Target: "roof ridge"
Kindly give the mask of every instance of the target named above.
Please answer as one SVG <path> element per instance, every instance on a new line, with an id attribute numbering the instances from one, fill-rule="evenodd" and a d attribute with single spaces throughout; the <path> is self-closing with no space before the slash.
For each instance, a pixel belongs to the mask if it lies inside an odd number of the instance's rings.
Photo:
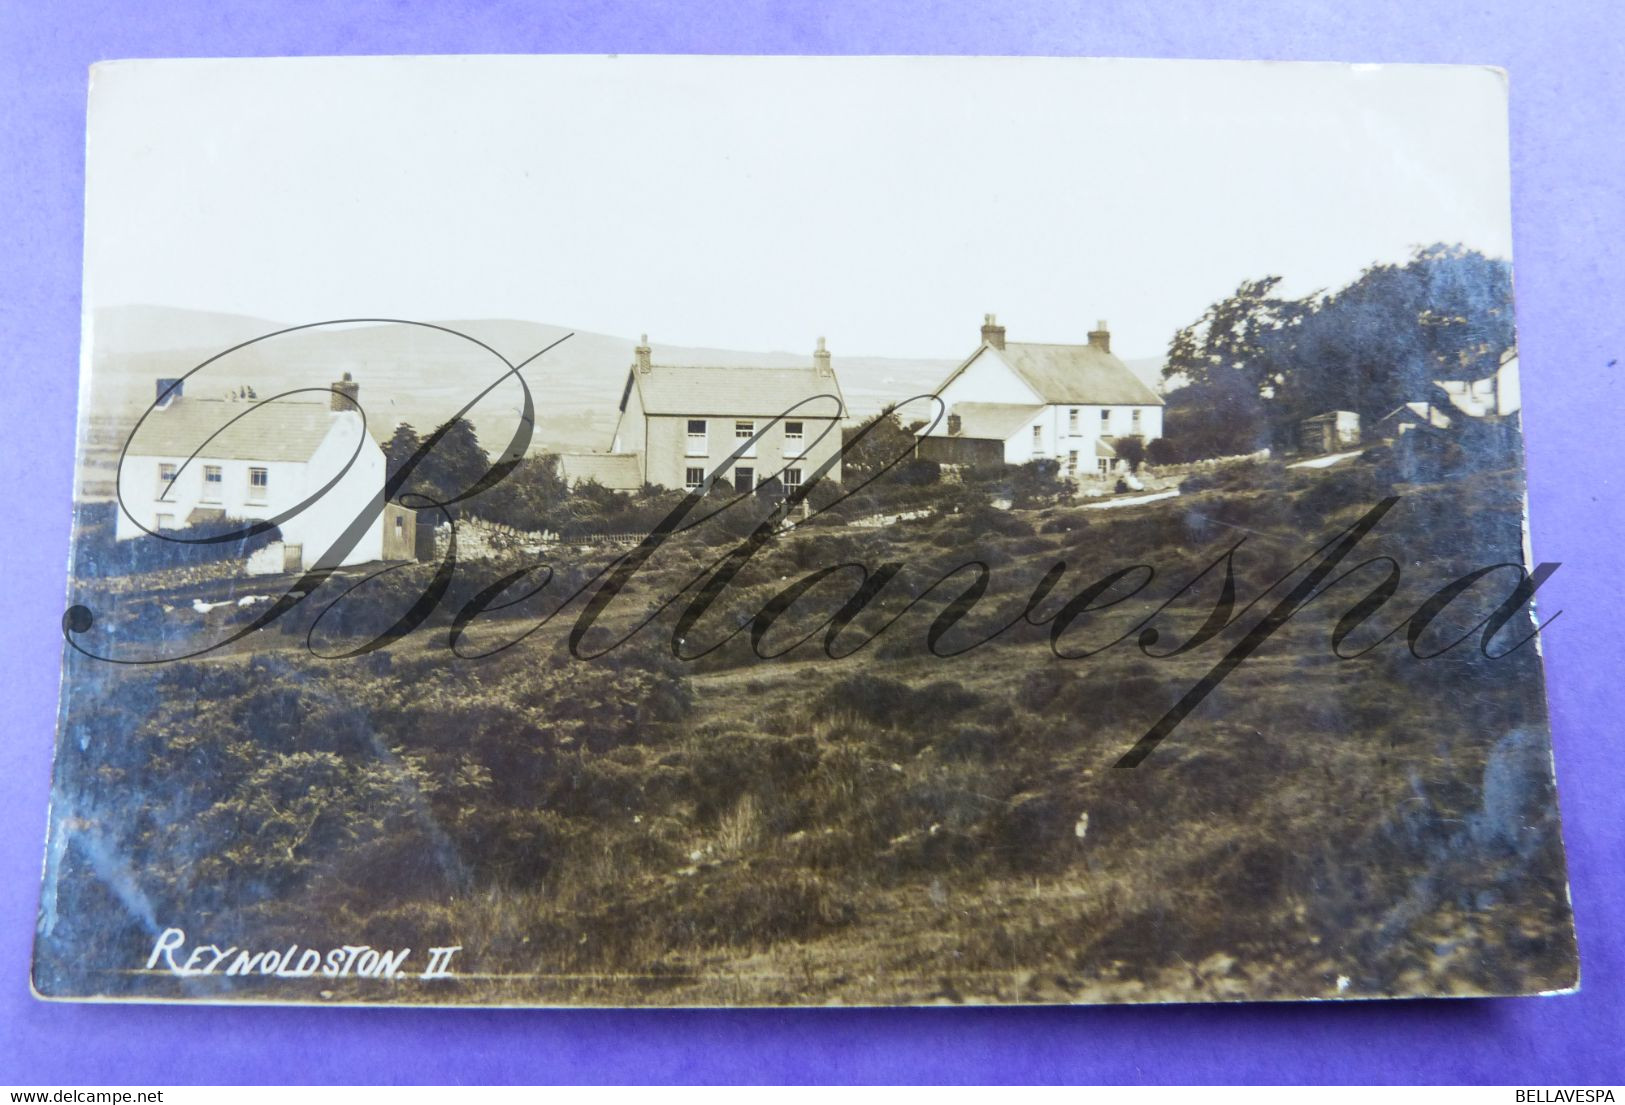
<path id="1" fill-rule="evenodd" d="M 650 369 L 668 368 L 675 369 L 698 369 L 768 371 L 794 371 L 813 372 L 818 370 L 816 365 L 737 365 L 715 364 L 670 364 L 657 362 L 650 365 Z"/>

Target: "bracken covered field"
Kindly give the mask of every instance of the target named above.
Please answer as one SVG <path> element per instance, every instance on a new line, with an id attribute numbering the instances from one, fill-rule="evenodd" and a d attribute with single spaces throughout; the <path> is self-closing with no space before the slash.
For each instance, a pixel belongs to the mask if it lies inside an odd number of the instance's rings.
<path id="1" fill-rule="evenodd" d="M 1300 563 L 1391 494 L 1399 500 L 1338 570 L 1390 556 L 1402 576 L 1395 596 L 1342 644 L 1354 654 L 1409 618 L 1437 589 L 1479 567 L 1523 559 L 1518 458 L 1474 471 L 1419 471 L 1378 449 L 1358 463 L 1307 474 L 1264 462 L 1193 482 L 1175 499 L 1104 512 L 1064 502 L 996 511 L 960 488 L 908 492 L 937 507 L 928 517 L 867 529 L 820 516 L 765 543 L 694 626 L 673 634 L 686 597 L 625 643 L 590 661 L 571 657 L 566 640 L 583 600 L 511 647 L 477 660 L 447 648 L 455 612 L 500 576 L 541 558 L 462 563 L 429 624 L 374 653 L 327 660 L 392 624 L 431 581 L 434 564 L 400 569 L 354 591 L 307 636 L 319 610 L 351 580 L 331 582 L 270 627 L 201 658 L 147 666 L 110 665 L 67 652 L 70 686 L 59 741 L 52 856 L 35 979 L 41 992 L 295 1001 L 655 1004 L 1136 1001 L 1516 993 L 1572 986 L 1573 948 L 1538 655 L 1520 615 L 1481 653 L 1478 632 L 1440 657 L 1417 659 L 1401 632 L 1352 660 L 1333 655 L 1332 629 L 1387 572 L 1371 563 L 1308 604 L 1227 677 L 1135 768 L 1113 767 L 1304 575 Z M 143 969 L 158 933 L 171 925 L 222 947 L 461 946 L 452 980 L 190 977 Z M 159 592 L 133 579 L 80 581 L 102 644 L 173 655 L 209 645 L 264 611 L 263 602 L 194 613 L 191 600 L 247 597 L 263 580 Z M 898 573 L 837 637 L 839 654 L 897 617 L 870 645 L 838 660 L 824 655 L 822 633 L 778 659 L 759 659 L 750 642 L 757 611 L 807 573 L 846 562 Z M 661 546 L 580 643 L 590 653 L 625 634 L 747 533 L 746 504 Z M 519 600 L 536 573 L 463 631 L 457 648 L 475 654 L 516 638 L 617 553 L 559 548 L 548 587 Z M 1516 573 L 1501 569 L 1448 605 L 1414 643 L 1423 655 L 1465 635 L 1511 594 Z M 815 631 L 858 586 L 853 567 L 813 585 L 759 640 L 768 655 Z M 1234 554 L 1235 620 L 1209 641 L 1175 655 L 1221 601 L 1222 565 L 1156 615 L 1156 641 L 1129 631 L 1243 538 Z M 987 643 L 946 659 L 929 651 L 928 631 L 977 573 L 968 569 L 903 611 L 934 580 L 972 560 L 987 565 L 987 592 L 937 643 L 949 653 L 1014 622 Z M 1130 575 L 1052 641 L 1056 612 L 1094 580 L 1139 564 L 1157 573 L 1137 595 Z M 1057 562 L 1067 567 L 1024 619 L 1034 589 Z"/>

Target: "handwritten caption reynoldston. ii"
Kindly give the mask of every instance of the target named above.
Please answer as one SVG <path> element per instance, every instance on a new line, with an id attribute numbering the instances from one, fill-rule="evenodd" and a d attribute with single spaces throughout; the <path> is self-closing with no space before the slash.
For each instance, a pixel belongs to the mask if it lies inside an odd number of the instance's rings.
<path id="1" fill-rule="evenodd" d="M 146 970 L 162 969 L 175 976 L 185 978 L 216 975 L 291 978 L 368 978 L 385 979 L 414 978 L 421 981 L 456 978 L 451 965 L 462 945 L 428 948 L 420 967 L 411 959 L 412 948 L 376 949 L 368 945 L 346 945 L 323 952 L 294 944 L 284 949 L 255 950 L 207 943 L 188 947 L 184 930 L 171 927 L 160 933 L 147 960 Z"/>

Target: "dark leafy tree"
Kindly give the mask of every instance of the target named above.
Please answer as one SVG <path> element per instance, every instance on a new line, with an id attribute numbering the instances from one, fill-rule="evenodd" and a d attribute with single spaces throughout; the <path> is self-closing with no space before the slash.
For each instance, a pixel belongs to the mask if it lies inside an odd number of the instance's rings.
<path id="1" fill-rule="evenodd" d="M 1272 276 L 1242 282 L 1232 296 L 1211 305 L 1199 319 L 1177 332 L 1170 345 L 1164 376 L 1172 380 L 1182 379 L 1195 386 L 1217 385 L 1221 391 L 1234 387 L 1231 377 L 1237 375 L 1258 394 L 1265 395 L 1280 383 L 1278 377 L 1289 367 L 1277 362 L 1283 348 L 1278 335 L 1300 323 L 1308 311 L 1304 301 L 1283 299 L 1274 293 L 1282 277 Z"/>
<path id="2" fill-rule="evenodd" d="M 569 492 L 555 455 L 545 454 L 521 460 L 506 477 L 472 501 L 471 512 L 482 518 L 529 531 L 558 530 L 566 517 L 566 508 Z"/>
<path id="3" fill-rule="evenodd" d="M 858 426 L 843 432 L 843 444 L 850 446 L 843 459 L 843 473 L 847 482 L 868 478 L 885 469 L 900 457 L 906 462 L 915 445 L 915 436 L 904 428 L 894 409 L 889 406 L 878 414 L 866 420 Z"/>
<path id="4" fill-rule="evenodd" d="M 1165 465 L 1178 463 L 1181 458 L 1179 449 L 1173 439 L 1165 436 L 1151 441 L 1146 447 L 1146 462 L 1155 465 Z"/>
<path id="5" fill-rule="evenodd" d="M 1130 472 L 1137 472 L 1146 459 L 1146 443 L 1142 437 L 1134 436 L 1128 436 L 1117 440 L 1114 444 L 1118 458 L 1124 461 L 1128 465 Z"/>
<path id="6" fill-rule="evenodd" d="M 1408 400 L 1444 400 L 1434 381 L 1480 379 L 1494 371 L 1500 354 L 1514 342 L 1509 264 L 1457 246 L 1437 245 L 1418 250 L 1406 264 L 1373 265 L 1349 286 L 1316 301 L 1282 354 L 1290 365 L 1276 394 L 1282 419 L 1300 418 L 1335 409 L 1354 410 L 1371 422 Z"/>
<path id="7" fill-rule="evenodd" d="M 406 423 L 400 423 L 396 428 L 391 438 L 384 448 L 388 474 L 393 476 L 421 446 L 421 438 L 413 427 Z"/>
<path id="8" fill-rule="evenodd" d="M 1509 264 L 1459 246 L 1434 245 L 1417 249 L 1405 263 L 1373 265 L 1343 289 L 1288 301 L 1277 296 L 1278 276 L 1247 281 L 1172 338 L 1165 374 L 1171 382 L 1187 382 L 1169 394 L 1164 431 L 1186 459 L 1248 452 L 1264 446 L 1291 444 L 1299 420 L 1331 410 L 1355 410 L 1368 426 L 1408 400 L 1446 401 L 1435 381 L 1480 379 L 1494 371 L 1499 357 L 1514 341 Z"/>
<path id="9" fill-rule="evenodd" d="M 470 491 L 490 469 L 489 457 L 480 445 L 474 427 L 465 419 L 457 419 L 437 431 L 440 435 L 428 453 L 418 457 L 405 484 L 397 490 L 396 497 L 413 505 L 423 505 L 405 497 L 415 495 L 436 502 L 447 502 Z M 403 424 L 398 427 L 385 449 L 386 459 L 392 478 L 426 443 L 411 426 Z"/>

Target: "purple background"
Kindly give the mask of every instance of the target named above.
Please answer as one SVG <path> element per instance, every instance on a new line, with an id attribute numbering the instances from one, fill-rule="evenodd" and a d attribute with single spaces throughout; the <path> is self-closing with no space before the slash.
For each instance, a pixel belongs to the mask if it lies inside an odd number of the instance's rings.
<path id="1" fill-rule="evenodd" d="M 1625 22 L 1611 2 L 1214 0 L 894 4 L 457 3 L 170 0 L 162 4 L 0 3 L 0 350 L 5 376 L 0 466 L 10 488 L 0 551 L 6 581 L 0 691 L 8 712 L 0 756 L 0 883 L 13 889 L 0 908 L 0 1083 L 727 1081 L 1426 1081 L 1543 1084 L 1625 1080 L 1625 882 L 1617 719 L 1625 715 L 1619 567 L 1625 529 L 1615 488 L 1623 456 L 1618 358 L 1625 356 L 1625 276 L 1615 258 L 1625 235 Z M 1542 612 L 1564 611 L 1546 640 L 1558 774 L 1583 963 L 1580 995 L 1520 1000 L 1166 1008 L 668 1012 L 537 1012 L 52 1005 L 34 1001 L 27 986 L 57 693 L 76 401 L 86 76 L 92 61 L 129 57 L 500 52 L 1013 54 L 1487 63 L 1510 69 L 1517 285 L 1535 555 L 1565 564 L 1542 592 Z"/>

